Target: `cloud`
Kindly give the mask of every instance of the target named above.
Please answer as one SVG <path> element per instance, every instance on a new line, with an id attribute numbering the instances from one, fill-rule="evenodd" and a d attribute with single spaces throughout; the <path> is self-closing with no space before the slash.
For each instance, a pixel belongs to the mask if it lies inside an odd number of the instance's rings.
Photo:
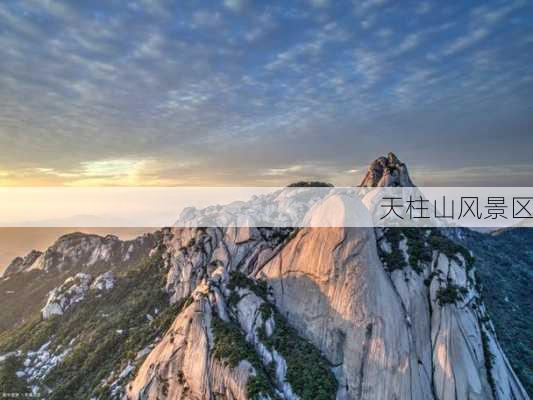
<path id="1" fill-rule="evenodd" d="M 521 144 L 528 141 L 532 85 L 530 8 L 520 1 L 485 5 L 481 7 L 450 5 L 444 9 L 429 2 L 409 7 L 378 0 L 359 2 L 357 6 L 328 2 L 275 3 L 232 1 L 198 7 L 164 1 L 135 1 L 124 7 L 114 3 L 41 2 L 25 1 L 0 3 L 0 18 L 4 29 L 0 38 L 0 147 L 1 181 L 56 184 L 79 182 L 201 182 L 258 181 L 270 183 L 302 175 L 353 179 L 351 160 L 379 150 L 386 143 L 407 147 L 396 139 L 398 132 L 409 132 L 406 137 L 434 129 L 435 114 L 464 132 L 470 132 L 484 120 L 497 114 L 502 122 L 486 128 L 487 136 L 500 138 L 481 146 L 487 154 L 498 145 L 521 152 L 499 133 L 511 131 Z M 177 165 L 175 160 L 200 162 L 192 168 Z M 446 162 L 446 157 L 434 153 L 436 162 Z M 137 171 L 133 179 L 123 169 Z M 302 165 L 302 170 L 280 170 Z M 424 18 L 412 17 L 424 10 Z M 469 136 L 456 139 L 461 145 Z M 423 140 L 436 140 L 432 133 Z"/>
<path id="2" fill-rule="evenodd" d="M 433 99 L 430 95 L 428 97 L 424 88 L 433 84 L 434 77 L 435 73 L 427 69 L 417 69 L 403 77 L 398 83 L 394 89 L 393 92 L 399 101 L 398 108 L 408 107 L 411 106 L 419 101 L 421 97 L 424 97 L 424 103 L 429 104 Z"/>
<path id="3" fill-rule="evenodd" d="M 154 16 L 166 19 L 171 18 L 172 14 L 168 7 L 169 3 L 164 0 L 137 0 L 140 4 L 140 8 L 145 12 Z"/>
<path id="4" fill-rule="evenodd" d="M 274 185 L 284 185 L 302 180 L 319 180 L 331 183 L 335 183 L 339 186 L 351 186 L 359 182 L 362 175 L 362 169 L 343 170 L 341 166 L 330 165 L 318 162 L 308 162 L 304 164 L 289 165 L 281 168 L 273 168 L 259 173 L 259 176 L 253 177 L 265 184 Z"/>
<path id="5" fill-rule="evenodd" d="M 39 174 L 61 178 L 74 178 L 79 176 L 79 174 L 78 173 L 70 172 L 66 172 L 58 171 L 53 168 L 46 168 L 43 167 L 39 168 L 35 168 L 35 173 Z"/>
<path id="6" fill-rule="evenodd" d="M 240 12 L 244 10 L 247 6 L 248 5 L 246 0 L 224 0 L 224 6 L 228 9 L 235 12 Z"/>
<path id="7" fill-rule="evenodd" d="M 398 46 L 396 50 L 396 55 L 400 55 L 404 53 L 414 49 L 419 45 L 420 41 L 420 34 L 418 33 L 413 33 L 408 35 L 404 38 L 404 39 Z"/>
<path id="8" fill-rule="evenodd" d="M 263 175 L 270 176 L 283 176 L 292 173 L 298 172 L 303 170 L 305 166 L 299 165 L 294 165 L 284 168 L 271 168 L 265 171 Z"/>
<path id="9" fill-rule="evenodd" d="M 365 82 L 365 86 L 369 86 L 377 82 L 381 77 L 384 71 L 385 67 L 385 63 L 381 56 L 378 53 L 362 48 L 355 50 L 355 68 L 358 74 L 362 76 Z"/>
<path id="10" fill-rule="evenodd" d="M 502 21 L 506 17 L 516 10 L 524 6 L 525 2 L 521 0 L 516 1 L 512 1 L 505 5 L 500 7 L 481 6 L 473 9 L 470 14 L 470 28 L 466 34 L 459 37 L 444 48 L 442 55 L 449 56 L 469 48 L 477 44 L 489 36 L 494 30 L 496 25 Z"/>
<path id="11" fill-rule="evenodd" d="M 222 15 L 217 11 L 198 10 L 192 13 L 193 28 L 199 28 L 206 27 L 213 28 L 221 25 L 223 21 L 222 20 Z"/>
<path id="12" fill-rule="evenodd" d="M 361 27 L 366 30 L 371 28 L 374 24 L 376 20 L 376 16 L 374 15 L 369 15 L 369 16 L 361 20 Z"/>
<path id="13" fill-rule="evenodd" d="M 329 6 L 330 4 L 330 0 L 309 0 L 311 4 L 315 7 L 320 8 L 325 8 Z"/>
<path id="14" fill-rule="evenodd" d="M 460 37 L 454 41 L 445 48 L 443 52 L 444 55 L 449 56 L 466 49 L 476 44 L 486 38 L 490 34 L 489 30 L 483 28 L 479 28 L 470 32 L 465 36 Z"/>
<path id="15" fill-rule="evenodd" d="M 533 165 L 527 164 L 504 164 L 496 167 L 488 165 L 437 170 L 429 168 L 422 168 L 414 169 L 411 174 L 415 177 L 415 180 L 419 186 L 426 185 L 431 186 L 444 185 L 449 186 L 453 185 L 462 186 L 487 186 L 491 185 L 504 187 L 516 185 L 530 181 L 530 176 L 527 171 L 530 171 Z"/>
<path id="16" fill-rule="evenodd" d="M 373 8 L 378 8 L 383 6 L 389 2 L 389 0 L 365 0 L 361 2 L 358 5 L 361 10 L 367 10 Z"/>
<path id="17" fill-rule="evenodd" d="M 499 22 L 513 12 L 518 9 L 526 5 L 526 2 L 522 0 L 516 0 L 514 1 L 510 1 L 506 3 L 500 7 L 481 6 L 476 8 L 472 10 L 472 17 L 482 23 L 490 25 L 495 24 Z"/>
<path id="18" fill-rule="evenodd" d="M 127 176 L 137 169 L 142 168 L 144 161 L 125 159 L 118 159 L 114 160 L 90 161 L 80 163 L 83 171 L 79 174 L 86 177 L 121 176 Z"/>
<path id="19" fill-rule="evenodd" d="M 420 2 L 416 7 L 416 13 L 419 14 L 426 14 L 431 11 L 432 7 L 430 2 L 424 1 L 425 2 Z"/>
<path id="20" fill-rule="evenodd" d="M 12 174 L 16 177 L 35 182 L 47 182 L 59 180 L 69 185 L 108 185 L 112 184 L 129 185 L 141 184 L 138 179 L 153 162 L 152 160 L 118 159 L 83 161 L 73 168 L 65 169 L 60 169 L 49 167 L 40 167 L 23 169 Z"/>
<path id="21" fill-rule="evenodd" d="M 265 67 L 265 69 L 270 71 L 288 67 L 294 70 L 299 69 L 299 58 L 313 56 L 319 56 L 325 46 L 333 42 L 342 42 L 349 39 L 349 34 L 341 28 L 334 22 L 330 22 L 321 29 L 315 32 L 311 39 L 297 44 L 288 49 L 277 54 L 274 60 L 268 63 Z"/>
<path id="22" fill-rule="evenodd" d="M 35 38 L 42 34 L 42 32 L 39 26 L 37 26 L 26 19 L 22 16 L 16 13 L 11 11 L 7 4 L 0 3 L 0 17 L 3 24 L 8 29 L 23 35 Z"/>

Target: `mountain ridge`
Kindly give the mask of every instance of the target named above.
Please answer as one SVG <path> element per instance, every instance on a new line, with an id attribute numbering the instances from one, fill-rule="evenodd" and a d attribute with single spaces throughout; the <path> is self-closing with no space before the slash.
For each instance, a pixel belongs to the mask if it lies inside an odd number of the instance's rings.
<path id="1" fill-rule="evenodd" d="M 22 386 L 26 381 L 37 394 L 50 389 L 50 398 L 116 398 L 140 399 L 171 398 L 196 399 L 374 399 L 378 398 L 447 399 L 528 398 L 496 340 L 494 327 L 485 309 L 470 252 L 437 230 L 346 228 L 173 228 L 159 230 L 147 246 L 140 246 L 139 256 L 114 267 L 113 287 L 106 291 L 83 289 L 83 298 L 55 315 L 38 318 L 0 336 L 0 353 L 19 357 L 21 366 L 11 368 L 10 380 Z M 58 244 L 48 253 L 49 261 L 3 277 L 2 285 L 23 274 L 60 274 L 56 287 L 60 289 L 67 265 L 89 271 L 102 261 L 102 272 L 127 253 L 123 244 L 106 245 L 106 239 L 72 237 L 73 248 L 87 250 L 74 260 L 71 251 Z M 412 185 L 405 165 L 392 153 L 372 163 L 361 186 Z M 102 347 L 87 349 L 107 332 L 114 332 Z M 89 310 L 108 310 L 109 317 L 89 317 Z M 97 328 L 95 337 L 85 333 L 86 319 Z M 136 322 L 124 319 L 113 307 L 113 302 Z M 32 351 L 48 360 L 39 368 Z M 88 383 L 80 385 L 81 376 L 72 372 L 82 370 Z M 118 349 L 116 356 L 105 355 L 114 346 Z M 140 332 L 146 332 L 147 341 L 140 339 Z M 100 367 L 100 375 L 89 371 Z"/>

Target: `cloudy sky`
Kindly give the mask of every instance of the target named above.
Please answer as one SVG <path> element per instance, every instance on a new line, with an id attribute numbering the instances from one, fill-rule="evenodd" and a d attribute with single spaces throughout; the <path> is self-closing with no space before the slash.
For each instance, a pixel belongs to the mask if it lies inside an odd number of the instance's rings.
<path id="1" fill-rule="evenodd" d="M 0 185 L 280 185 L 299 179 L 323 179 L 341 185 L 357 184 L 370 160 L 393 150 L 408 165 L 418 184 L 478 185 L 533 185 L 533 3 L 525 0 L 420 2 L 383 0 L 339 1 L 319 0 L 270 2 L 249 0 L 201 1 L 45 1 L 5 0 L 0 3 Z"/>

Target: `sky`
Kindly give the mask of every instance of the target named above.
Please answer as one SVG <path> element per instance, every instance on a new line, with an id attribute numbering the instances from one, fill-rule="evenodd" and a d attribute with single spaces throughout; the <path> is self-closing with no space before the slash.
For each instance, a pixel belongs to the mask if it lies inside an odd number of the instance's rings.
<path id="1" fill-rule="evenodd" d="M 533 2 L 524 0 L 490 1 L 403 1 L 381 0 L 343 1 L 321 0 L 283 1 L 226 0 L 214 2 L 181 0 L 96 1 L 8 0 L 0 1 L 0 186 L 85 185 L 280 185 L 303 179 L 325 180 L 340 185 L 358 184 L 370 161 L 393 150 L 408 166 L 417 185 L 533 186 L 531 151 L 533 147 Z"/>

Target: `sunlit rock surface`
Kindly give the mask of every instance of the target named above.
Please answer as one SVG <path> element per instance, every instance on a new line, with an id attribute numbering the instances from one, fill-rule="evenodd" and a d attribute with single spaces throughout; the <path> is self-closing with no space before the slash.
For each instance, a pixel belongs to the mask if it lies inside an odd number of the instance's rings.
<path id="1" fill-rule="evenodd" d="M 79 273 L 72 277 L 67 278 L 63 284 L 50 292 L 46 304 L 42 310 L 42 315 L 44 319 L 48 319 L 54 315 L 61 315 L 69 308 L 73 305 L 82 301 L 85 297 L 93 280 L 90 274 Z"/>
<path id="2" fill-rule="evenodd" d="M 366 218 L 364 206 L 334 193 L 318 199 L 275 198 L 287 216 L 297 215 L 315 227 L 301 229 L 238 227 L 213 228 L 176 227 L 163 229 L 156 237 L 146 236 L 125 243 L 116 238 L 77 234 L 65 236 L 43 253 L 15 261 L 10 273 L 78 271 L 51 290 L 41 314 L 50 323 L 75 315 L 90 298 L 127 288 L 121 295 L 128 296 L 129 288 L 139 286 L 139 296 L 147 291 L 144 272 L 119 282 L 119 267 L 149 257 L 155 291 L 149 294 L 163 300 L 141 313 L 134 327 L 123 321 L 112 329 L 113 340 L 126 340 L 136 332 L 150 332 L 160 315 L 172 308 L 168 323 L 145 342 L 129 347 L 126 355 L 99 383 L 99 392 L 113 399 L 264 400 L 284 399 L 289 400 L 432 399 L 437 400 L 528 399 L 498 342 L 481 295 L 470 253 L 438 229 L 316 228 L 349 224 L 350 218 Z M 32 384 L 68 358 L 69 345 L 51 351 L 42 347 L 25 353 L 15 349 L 1 357 L 25 356 L 16 376 Z M 413 186 L 406 168 L 392 153 L 373 162 L 362 186 Z M 204 218 L 253 218 L 265 204 L 257 197 L 249 203 L 241 202 L 224 207 L 185 211 L 182 220 L 199 222 Z"/>

